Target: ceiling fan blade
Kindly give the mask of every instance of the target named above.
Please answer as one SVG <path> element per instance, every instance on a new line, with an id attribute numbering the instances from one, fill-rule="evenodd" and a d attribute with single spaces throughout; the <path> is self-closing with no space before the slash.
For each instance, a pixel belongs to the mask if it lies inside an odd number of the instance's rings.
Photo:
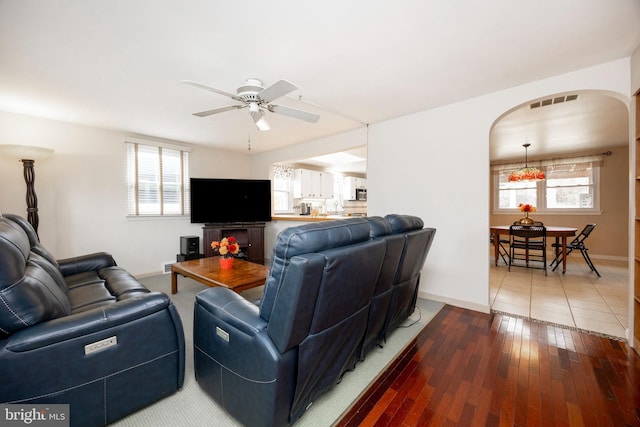
<path id="1" fill-rule="evenodd" d="M 312 123 L 316 123 L 320 117 L 319 115 L 301 110 L 283 106 L 281 105 L 272 105 L 274 104 L 268 106 L 269 111 L 290 116 L 299 119 Z"/>
<path id="2" fill-rule="evenodd" d="M 247 106 L 245 105 L 234 105 L 232 106 L 227 106 L 214 109 L 196 113 L 192 114 L 199 117 L 204 117 L 223 112 L 231 110 L 244 108 Z"/>
<path id="3" fill-rule="evenodd" d="M 257 94 L 264 102 L 268 103 L 293 91 L 298 87 L 285 80 L 281 80 L 266 88 Z"/>
<path id="4" fill-rule="evenodd" d="M 183 80 L 182 83 L 188 84 L 192 86 L 207 90 L 221 95 L 229 97 L 237 101 L 244 102 L 244 100 L 240 97 L 234 94 L 221 90 L 210 87 L 193 81 L 187 80 Z"/>

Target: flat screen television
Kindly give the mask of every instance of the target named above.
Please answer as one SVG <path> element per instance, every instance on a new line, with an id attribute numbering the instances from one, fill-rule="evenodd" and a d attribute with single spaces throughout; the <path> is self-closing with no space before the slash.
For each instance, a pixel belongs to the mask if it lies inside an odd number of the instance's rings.
<path id="1" fill-rule="evenodd" d="M 271 180 L 190 178 L 191 202 L 191 223 L 227 223 L 250 222 L 262 222 L 271 221 Z"/>

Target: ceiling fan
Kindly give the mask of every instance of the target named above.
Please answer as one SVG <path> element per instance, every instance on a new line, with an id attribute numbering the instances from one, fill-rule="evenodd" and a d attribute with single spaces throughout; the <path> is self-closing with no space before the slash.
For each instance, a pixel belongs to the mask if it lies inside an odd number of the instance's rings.
<path id="1" fill-rule="evenodd" d="M 258 129 L 262 131 L 271 129 L 264 118 L 265 110 L 270 112 L 282 114 L 312 123 L 316 123 L 320 116 L 316 114 L 293 108 L 275 104 L 271 104 L 271 102 L 297 89 L 297 86 L 285 80 L 281 80 L 266 88 L 264 88 L 261 80 L 250 78 L 245 83 L 238 87 L 235 95 L 231 93 L 189 80 L 183 80 L 184 83 L 216 93 L 230 98 L 242 104 L 222 107 L 196 113 L 194 115 L 200 117 L 204 117 L 227 111 L 245 108 L 247 107 Z"/>

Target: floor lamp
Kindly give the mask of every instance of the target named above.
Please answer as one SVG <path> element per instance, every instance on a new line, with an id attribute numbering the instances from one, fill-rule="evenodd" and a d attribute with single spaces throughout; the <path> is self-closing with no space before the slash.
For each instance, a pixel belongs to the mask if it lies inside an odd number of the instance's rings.
<path id="1" fill-rule="evenodd" d="M 48 157 L 53 153 L 52 149 L 42 147 L 13 145 L 0 145 L 0 154 L 10 156 L 17 159 L 23 163 L 24 176 L 26 187 L 27 219 L 37 233 L 38 231 L 39 220 L 37 202 L 37 196 L 35 190 L 35 174 L 34 165 L 36 160 L 42 160 Z"/>

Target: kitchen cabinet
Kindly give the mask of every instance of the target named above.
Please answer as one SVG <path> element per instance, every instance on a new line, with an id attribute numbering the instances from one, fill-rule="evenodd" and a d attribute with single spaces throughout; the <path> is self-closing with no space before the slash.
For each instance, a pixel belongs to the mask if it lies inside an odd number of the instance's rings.
<path id="1" fill-rule="evenodd" d="M 333 174 L 325 172 L 320 172 L 320 179 L 321 197 L 326 199 L 330 199 L 334 197 L 334 178 Z"/>
<path id="2" fill-rule="evenodd" d="M 296 169 L 295 172 L 294 189 L 293 193 L 295 198 L 312 198 L 329 199 L 333 198 L 334 191 L 333 186 L 334 181 L 333 176 L 331 173 L 317 171 L 305 169 Z"/>
<path id="3" fill-rule="evenodd" d="M 351 176 L 345 176 L 343 183 L 343 198 L 346 200 L 356 200 L 356 189 L 362 189 L 366 188 L 366 178 L 355 177 Z"/>

